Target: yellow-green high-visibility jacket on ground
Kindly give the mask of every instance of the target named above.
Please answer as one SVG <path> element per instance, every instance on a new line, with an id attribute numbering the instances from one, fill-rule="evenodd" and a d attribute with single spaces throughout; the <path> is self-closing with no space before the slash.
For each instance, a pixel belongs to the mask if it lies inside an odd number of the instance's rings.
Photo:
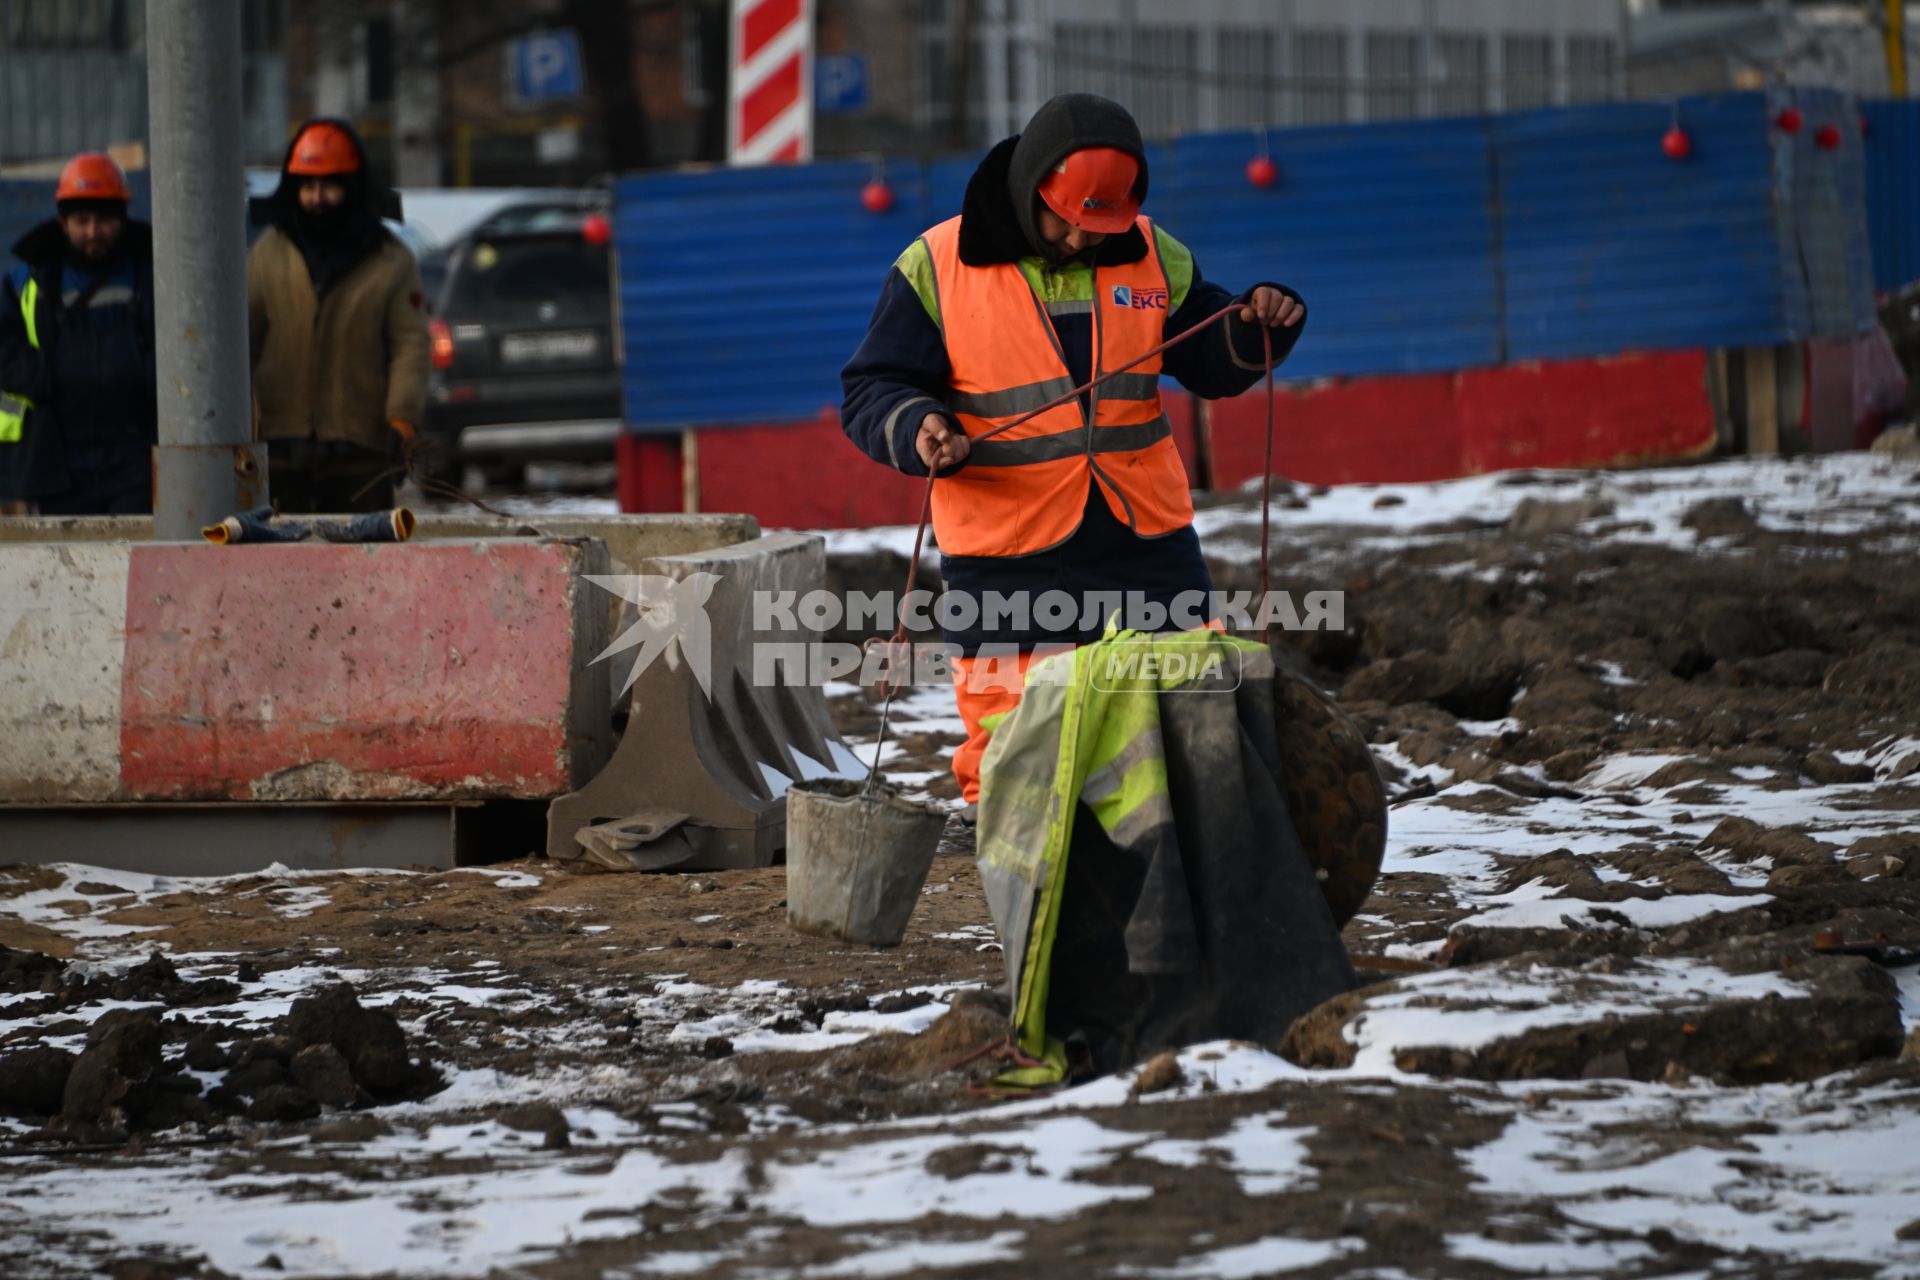
<path id="1" fill-rule="evenodd" d="M 1157 1050 L 1221 1037 L 1276 1042 L 1295 1018 L 1356 984 L 1340 934 L 1286 810 L 1274 732 L 1273 660 L 1266 647 L 1211 631 L 1151 635 L 1112 631 L 1101 642 L 1034 663 L 1020 705 L 994 728 L 983 769 L 976 851 L 986 895 L 1006 955 L 1014 1045 L 1042 1065 L 1009 1071 L 996 1082 L 1011 1088 L 1046 1087 L 1078 1070 L 1115 1071 Z"/>

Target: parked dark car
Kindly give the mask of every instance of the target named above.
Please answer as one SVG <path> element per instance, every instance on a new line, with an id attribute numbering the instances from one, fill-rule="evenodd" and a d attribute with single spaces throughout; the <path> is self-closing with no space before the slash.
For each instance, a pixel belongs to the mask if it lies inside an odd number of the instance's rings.
<path id="1" fill-rule="evenodd" d="M 528 461 L 611 459 L 622 410 L 612 311 L 611 254 L 606 216 L 593 202 L 518 204 L 499 211 L 453 246 L 431 323 L 433 374 L 423 443 L 430 473 L 456 480 L 467 461 L 479 464 L 491 483 L 517 483 Z"/>

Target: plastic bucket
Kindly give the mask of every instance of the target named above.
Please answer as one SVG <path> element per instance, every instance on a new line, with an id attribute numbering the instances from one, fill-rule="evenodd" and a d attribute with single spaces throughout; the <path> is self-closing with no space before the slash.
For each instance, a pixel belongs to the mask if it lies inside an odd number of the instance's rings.
<path id="1" fill-rule="evenodd" d="M 793 784 L 787 792 L 787 912 L 790 925 L 802 931 L 877 946 L 899 945 L 937 849 L 946 820 L 943 810 L 902 798 L 895 788 L 878 783 L 869 791 L 858 781 L 825 779 Z"/>

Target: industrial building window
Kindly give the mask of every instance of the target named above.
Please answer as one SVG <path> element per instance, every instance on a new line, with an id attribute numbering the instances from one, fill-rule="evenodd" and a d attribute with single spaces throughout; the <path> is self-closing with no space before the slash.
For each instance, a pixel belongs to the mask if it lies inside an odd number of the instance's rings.
<path id="1" fill-rule="evenodd" d="M 366 80 L 366 99 L 369 104 L 387 104 L 393 102 L 395 78 L 393 21 L 390 17 L 368 19 L 364 27 L 364 41 Z"/>
<path id="2" fill-rule="evenodd" d="M 1257 28 L 1223 27 L 1215 32 L 1217 79 L 1217 126 L 1224 128 L 1278 123 L 1275 98 L 1273 74 L 1277 64 L 1278 35 L 1270 30 Z"/>
<path id="3" fill-rule="evenodd" d="M 1575 36 L 1568 39 L 1567 50 L 1569 101 L 1575 103 L 1605 101 L 1612 97 L 1613 79 L 1612 70 L 1615 42 L 1609 37 Z"/>
<path id="4" fill-rule="evenodd" d="M 1189 130 L 1193 125 L 1198 87 L 1198 34 L 1193 28 L 1143 25 L 1135 28 L 1131 108 L 1146 138 L 1167 138 Z"/>
<path id="5" fill-rule="evenodd" d="M 1121 59 L 1119 41 L 1124 33 L 1112 25 L 1062 23 L 1055 26 L 1053 54 L 1055 84 L 1058 92 L 1089 92 L 1116 98 L 1122 93 L 1119 74 Z"/>
<path id="6" fill-rule="evenodd" d="M 956 66 L 953 54 L 956 46 L 942 35 L 927 38 L 923 45 L 927 91 L 923 104 L 925 125 L 950 130 L 955 124 L 955 113 L 964 113 L 963 130 L 968 139 L 981 140 L 985 118 L 983 45 L 977 36 L 966 41 L 964 65 Z M 964 88 L 956 79 L 964 74 Z"/>
<path id="7" fill-rule="evenodd" d="M 1479 34 L 1441 32 L 1436 35 L 1434 41 L 1434 109 L 1438 115 L 1470 115 L 1482 113 L 1486 109 L 1487 41 Z"/>
<path id="8" fill-rule="evenodd" d="M 114 50 L 125 49 L 130 21 L 128 0 L 0 0 L 0 19 L 4 19 L 4 44 L 16 50 L 42 49 Z"/>
<path id="9" fill-rule="evenodd" d="M 1503 40 L 1504 65 L 1502 77 L 1506 110 L 1519 110 L 1551 105 L 1553 101 L 1553 42 L 1550 36 L 1508 35 Z"/>
<path id="10" fill-rule="evenodd" d="M 1297 86 L 1300 122 L 1304 124 L 1337 123 L 1346 120 L 1347 54 L 1345 32 L 1337 30 L 1297 29 L 1293 39 L 1293 77 Z"/>
<path id="11" fill-rule="evenodd" d="M 1419 37 L 1411 33 L 1373 31 L 1366 34 L 1365 45 L 1367 119 L 1372 120 L 1403 119 L 1418 115 L 1417 70 L 1419 55 Z"/>
<path id="12" fill-rule="evenodd" d="M 241 8 L 242 28 L 242 48 L 244 53 L 274 52 L 280 49 L 283 39 L 284 20 L 282 12 L 282 0 L 245 0 Z"/>
<path id="13" fill-rule="evenodd" d="M 920 51 L 925 92 L 917 107 L 922 125 L 947 132 L 949 144 L 959 144 L 952 135 L 956 129 L 967 139 L 966 146 L 986 139 L 987 106 L 985 102 L 984 44 L 980 25 L 972 20 L 981 7 L 975 2 L 951 7 L 946 0 L 923 0 Z M 964 46 L 956 43 L 955 36 L 966 35 Z"/>

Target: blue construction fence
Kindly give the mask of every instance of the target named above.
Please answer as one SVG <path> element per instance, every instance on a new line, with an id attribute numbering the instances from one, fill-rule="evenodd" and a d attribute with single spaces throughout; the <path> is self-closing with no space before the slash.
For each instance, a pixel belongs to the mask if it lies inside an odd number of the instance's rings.
<path id="1" fill-rule="evenodd" d="M 1876 288 L 1886 293 L 1920 280 L 1920 99 L 1863 101 L 1865 173 Z"/>
<path id="2" fill-rule="evenodd" d="M 1861 128 L 1861 107 L 1835 91 L 1794 91 L 1803 126 L 1790 133 L 1775 123 L 1787 96 L 1752 93 L 1449 119 L 1271 131 L 1263 141 L 1280 174 L 1271 188 L 1252 187 L 1244 169 L 1263 144 L 1251 131 L 1194 135 L 1151 149 L 1148 213 L 1192 248 L 1205 275 L 1234 287 L 1269 278 L 1295 285 L 1311 304 L 1310 330 L 1286 368 L 1291 379 L 1442 371 L 1517 361 L 1769 344 L 1858 333 L 1874 324 L 1874 275 L 1868 235 L 1868 166 L 1899 142 L 1894 129 Z M 616 184 L 616 236 L 628 425 L 639 432 L 813 418 L 839 402 L 838 371 L 860 340 L 887 269 L 921 230 L 957 212 L 977 155 L 923 163 L 894 159 L 634 175 Z M 863 208 L 860 190 L 878 175 L 893 189 L 895 206 L 881 215 Z M 1676 121 L 1692 142 L 1685 159 L 1669 158 L 1661 140 Z M 1824 125 L 1837 127 L 1838 145 L 1821 145 Z"/>
<path id="3" fill-rule="evenodd" d="M 1538 359 L 1768 344 L 1856 334 L 1872 326 L 1874 294 L 1920 278 L 1920 101 L 1863 102 L 1823 90 L 1755 93 L 1399 123 L 1194 135 L 1152 148 L 1149 214 L 1190 245 L 1206 275 L 1233 286 L 1274 278 L 1298 287 L 1311 303 L 1310 332 L 1285 369 L 1290 379 L 1440 371 Z M 616 184 L 616 233 L 628 424 L 639 431 L 808 419 L 839 403 L 838 370 L 858 343 L 889 265 L 922 229 L 956 213 L 977 155 L 925 163 L 896 159 L 639 174 Z M 0 247 L 52 212 L 52 181 L 0 181 Z M 1279 182 L 1262 190 L 1246 181 L 1245 164 L 1264 147 L 1278 166 Z M 880 175 L 896 199 L 883 215 L 862 207 L 860 189 Z M 1676 121 L 1692 142 L 1686 159 L 1669 159 L 1660 140 Z M 136 217 L 149 215 L 147 174 L 133 173 Z M 1775 124 L 1790 100 L 1804 120 L 1796 133 Z M 1836 127 L 1838 146 L 1820 145 L 1824 125 Z"/>

